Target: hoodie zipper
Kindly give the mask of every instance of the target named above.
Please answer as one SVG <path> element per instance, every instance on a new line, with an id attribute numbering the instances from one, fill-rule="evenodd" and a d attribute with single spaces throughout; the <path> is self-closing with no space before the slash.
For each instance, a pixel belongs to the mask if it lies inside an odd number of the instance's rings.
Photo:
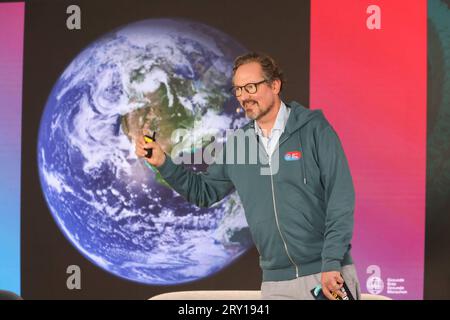
<path id="1" fill-rule="evenodd" d="M 269 157 L 269 165 L 270 173 L 271 185 L 272 193 L 273 205 L 277 227 L 281 238 L 284 245 L 285 250 L 288 257 L 291 262 L 295 267 L 296 271 L 296 278 L 300 277 L 299 276 L 299 271 L 298 267 L 293 260 L 289 252 L 286 242 L 282 233 L 280 227 L 278 219 L 278 214 L 276 204 L 274 188 L 273 178 L 270 155 Z"/>
<path id="2" fill-rule="evenodd" d="M 286 241 L 281 231 L 281 230 L 278 219 L 278 215 L 275 197 L 273 178 L 273 174 L 271 164 L 271 158 L 272 157 L 267 154 L 269 161 L 270 176 L 271 182 L 271 188 L 272 194 L 273 206 L 275 217 L 277 228 L 279 232 L 281 238 L 287 255 L 290 261 L 295 268 L 296 272 L 296 278 L 300 277 L 299 276 L 299 268 L 292 258 L 292 257 L 289 252 Z M 277 147 L 279 148 L 283 142 L 285 142 L 289 137 L 290 136 L 286 136 L 283 140 L 279 142 Z M 259 138 L 258 134 L 256 134 L 256 139 L 259 146 Z M 306 185 L 306 179 L 305 177 L 304 182 Z M 254 128 L 254 125 L 251 125 L 252 128 Z M 302 147 L 302 152 L 303 150 L 303 145 Z M 304 171 L 304 166 L 303 169 Z"/>

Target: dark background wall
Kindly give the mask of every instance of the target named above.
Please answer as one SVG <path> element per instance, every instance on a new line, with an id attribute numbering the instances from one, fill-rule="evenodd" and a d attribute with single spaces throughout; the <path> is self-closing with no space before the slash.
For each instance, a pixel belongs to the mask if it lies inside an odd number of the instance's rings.
<path id="1" fill-rule="evenodd" d="M 450 160 L 450 82 L 449 78 L 450 68 L 450 1 L 446 0 L 437 1 L 428 0 L 428 48 L 427 121 L 427 182 L 426 205 L 426 226 L 424 299 L 450 299 Z"/>

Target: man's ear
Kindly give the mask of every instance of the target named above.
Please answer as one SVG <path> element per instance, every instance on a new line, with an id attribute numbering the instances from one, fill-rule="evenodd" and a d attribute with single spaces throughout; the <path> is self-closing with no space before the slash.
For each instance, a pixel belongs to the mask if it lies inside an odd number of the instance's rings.
<path id="1" fill-rule="evenodd" d="M 280 93 L 281 85 L 281 80 L 279 79 L 275 79 L 274 81 L 273 79 L 271 86 L 274 94 L 278 94 Z"/>

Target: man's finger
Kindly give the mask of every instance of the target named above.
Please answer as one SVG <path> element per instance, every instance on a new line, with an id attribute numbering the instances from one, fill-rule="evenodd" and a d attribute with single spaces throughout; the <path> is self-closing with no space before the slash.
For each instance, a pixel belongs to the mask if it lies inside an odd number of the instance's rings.
<path id="1" fill-rule="evenodd" d="M 145 147 L 145 142 L 141 142 L 143 143 L 137 143 L 136 145 L 137 149 L 144 149 Z"/>
<path id="2" fill-rule="evenodd" d="M 336 290 L 333 292 L 342 298 L 340 299 L 344 299 L 346 296 L 346 294 L 340 290 Z"/>
<path id="3" fill-rule="evenodd" d="M 325 288 L 322 288 L 322 290 L 324 294 L 327 298 L 327 299 L 332 300 L 336 300 L 329 289 Z"/>
<path id="4" fill-rule="evenodd" d="M 148 141 L 150 142 L 146 142 L 143 147 L 146 148 L 155 148 L 157 147 L 157 143 L 152 141 Z"/>
<path id="5" fill-rule="evenodd" d="M 340 288 L 340 284 L 339 286 L 338 282 L 334 281 L 331 281 L 327 286 L 327 288 L 331 291 L 332 291 L 336 290 Z"/>
<path id="6" fill-rule="evenodd" d="M 336 278 L 336 281 L 341 284 L 344 283 L 344 280 L 342 276 L 340 275 L 339 274 Z"/>
<path id="7" fill-rule="evenodd" d="M 138 157 L 144 157 L 146 153 L 146 151 L 143 151 L 139 149 L 140 150 L 136 150 L 136 152 L 135 152 Z"/>

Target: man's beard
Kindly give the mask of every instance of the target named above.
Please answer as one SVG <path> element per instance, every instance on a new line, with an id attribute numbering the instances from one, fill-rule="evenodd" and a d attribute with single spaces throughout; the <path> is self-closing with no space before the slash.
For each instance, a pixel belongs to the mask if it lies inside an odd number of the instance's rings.
<path id="1" fill-rule="evenodd" d="M 243 101 L 242 105 L 245 111 L 246 116 L 250 119 L 253 120 L 257 121 L 258 120 L 262 117 L 269 113 L 272 108 L 273 108 L 273 104 L 269 106 L 266 110 L 261 110 L 259 103 L 254 100 L 247 100 Z M 245 107 L 248 103 L 251 109 L 252 109 L 252 113 L 250 114 Z M 255 103 L 250 103 L 253 102 Z"/>

